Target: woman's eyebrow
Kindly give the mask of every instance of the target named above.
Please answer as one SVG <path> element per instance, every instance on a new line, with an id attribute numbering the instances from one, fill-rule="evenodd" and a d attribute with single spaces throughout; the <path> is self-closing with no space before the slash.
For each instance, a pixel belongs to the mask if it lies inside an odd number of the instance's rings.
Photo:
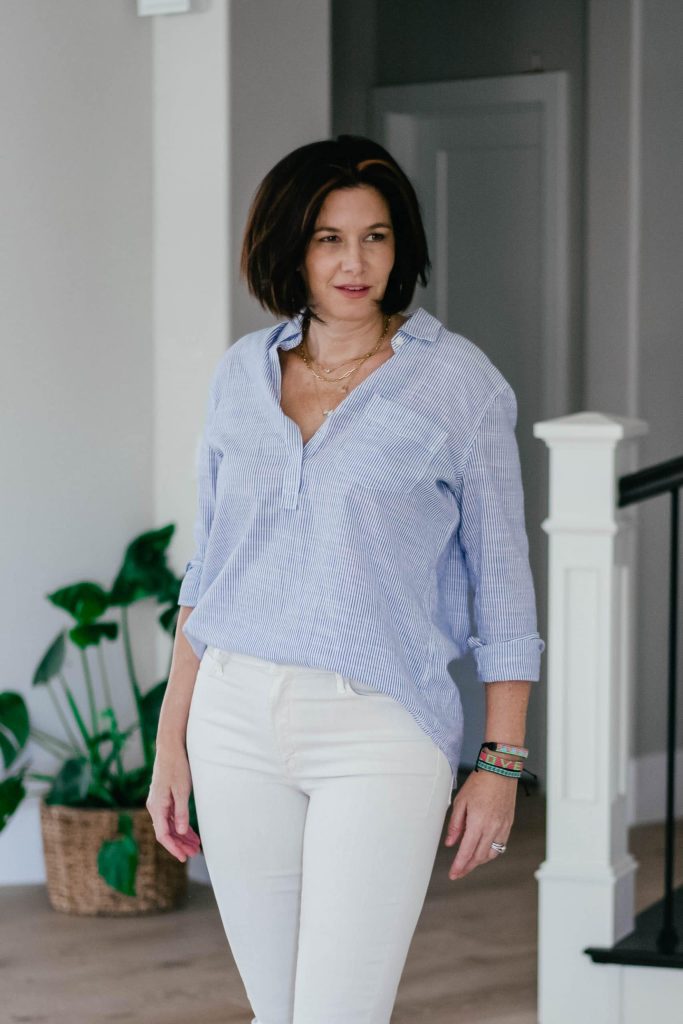
<path id="1" fill-rule="evenodd" d="M 368 226 L 365 230 L 369 231 L 380 227 L 388 229 L 391 229 L 391 225 L 383 222 L 378 222 Z M 343 229 L 329 226 L 322 226 L 315 228 L 315 234 L 319 231 L 337 232 L 341 232 Z"/>

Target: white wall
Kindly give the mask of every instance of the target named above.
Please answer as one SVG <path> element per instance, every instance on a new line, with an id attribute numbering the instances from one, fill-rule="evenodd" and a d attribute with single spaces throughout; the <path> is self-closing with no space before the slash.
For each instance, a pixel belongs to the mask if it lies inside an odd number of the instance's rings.
<path id="1" fill-rule="evenodd" d="M 46 690 L 31 691 L 31 676 L 50 641 L 70 621 L 44 598 L 46 593 L 84 578 L 110 587 L 127 542 L 154 523 L 152 268 L 152 84 L 150 24 L 135 17 L 132 4 L 107 0 L 15 0 L 0 4 L 0 318 L 0 424 L 3 440 L 0 450 L 1 509 L 0 554 L 4 583 L 0 590 L 0 686 L 29 695 L 32 720 L 39 727 L 62 735 Z M 43 869 L 35 806 L 27 804 L 0 836 L 1 881 L 33 879 Z M 58 762 L 32 742 L 32 770 L 52 771 Z M 81 699 L 84 695 L 80 665 L 74 660 L 66 674 Z M 152 650 L 139 647 L 140 675 L 153 674 Z M 131 707 L 126 690 L 117 705 L 127 724 Z M 112 678 L 123 668 L 107 653 Z"/>

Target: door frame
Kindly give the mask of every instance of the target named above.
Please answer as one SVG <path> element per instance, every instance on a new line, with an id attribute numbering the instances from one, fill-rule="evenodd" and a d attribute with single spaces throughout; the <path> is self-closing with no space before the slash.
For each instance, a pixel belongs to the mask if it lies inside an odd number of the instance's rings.
<path id="1" fill-rule="evenodd" d="M 570 213 L 569 76 L 566 70 L 470 79 L 375 87 L 371 97 L 372 137 L 381 142 L 386 139 L 389 120 L 403 118 L 407 131 L 414 114 L 436 115 L 468 109 L 483 111 L 486 107 L 498 109 L 508 104 L 536 106 L 541 112 L 542 136 L 542 180 L 545 185 L 543 227 L 544 266 L 542 310 L 543 363 L 541 376 L 543 389 L 541 398 L 542 418 L 568 414 L 580 371 L 577 359 L 572 366 L 571 339 L 578 327 L 574 312 L 578 304 L 572 298 L 571 252 L 578 239 L 570 240 Z M 412 178 L 412 169 L 404 165 L 405 172 Z"/>

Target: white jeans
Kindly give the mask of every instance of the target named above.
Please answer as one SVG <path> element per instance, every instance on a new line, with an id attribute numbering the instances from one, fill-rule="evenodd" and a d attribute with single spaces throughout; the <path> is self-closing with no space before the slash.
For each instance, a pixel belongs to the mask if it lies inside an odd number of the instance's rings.
<path id="1" fill-rule="evenodd" d="M 339 673 L 269 661 L 208 646 L 201 661 L 188 717 L 187 748 L 202 846 L 225 933 L 255 1016 L 250 1024 L 389 1024 L 401 976 L 426 893 L 455 780 L 446 756 L 396 700 Z"/>

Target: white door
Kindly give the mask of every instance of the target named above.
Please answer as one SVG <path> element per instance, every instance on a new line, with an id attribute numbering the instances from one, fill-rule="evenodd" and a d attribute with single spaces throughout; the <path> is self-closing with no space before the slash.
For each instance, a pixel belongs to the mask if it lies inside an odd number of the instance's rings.
<path id="1" fill-rule="evenodd" d="M 373 134 L 397 159 L 413 182 L 422 206 L 433 268 L 429 286 L 417 289 L 413 306 L 424 305 L 452 330 L 464 334 L 483 349 L 512 385 L 518 400 L 517 432 L 525 491 L 525 510 L 542 637 L 546 636 L 546 536 L 540 526 L 547 513 L 546 449 L 532 434 L 533 422 L 570 412 L 570 338 L 567 109 L 567 76 L 565 72 L 375 88 Z M 465 715 L 464 764 L 472 764 L 484 732 L 484 694 L 470 654 L 450 668 L 461 690 Z M 529 767 L 545 777 L 545 688 L 542 681 L 532 692 L 528 723 Z"/>

